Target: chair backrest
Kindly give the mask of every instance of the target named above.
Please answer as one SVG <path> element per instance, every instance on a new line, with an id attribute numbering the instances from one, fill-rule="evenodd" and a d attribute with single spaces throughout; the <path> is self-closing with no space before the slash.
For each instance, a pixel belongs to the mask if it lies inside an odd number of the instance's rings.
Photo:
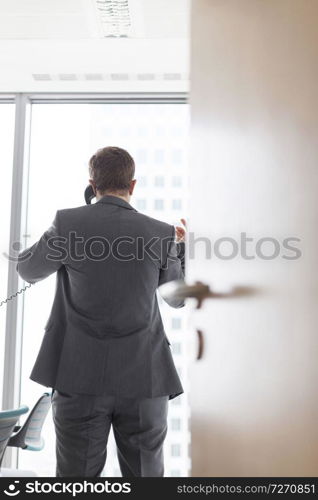
<path id="1" fill-rule="evenodd" d="M 2 461 L 5 450 L 13 430 L 15 426 L 18 421 L 20 416 L 28 412 L 29 408 L 24 405 L 16 409 L 0 411 L 0 467 Z"/>
<path id="2" fill-rule="evenodd" d="M 12 436 L 8 442 L 8 446 L 12 446 L 39 452 L 44 447 L 44 441 L 41 435 L 43 425 L 51 405 L 51 393 L 44 393 L 37 402 L 31 411 L 23 426 L 19 429 L 17 433 Z"/>

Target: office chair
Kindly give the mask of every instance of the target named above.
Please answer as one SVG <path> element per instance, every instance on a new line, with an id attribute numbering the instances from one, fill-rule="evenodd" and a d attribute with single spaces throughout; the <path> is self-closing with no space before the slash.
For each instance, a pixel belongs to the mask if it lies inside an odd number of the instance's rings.
<path id="1" fill-rule="evenodd" d="M 12 410 L 8 410 L 0 411 L 0 467 L 6 447 L 14 429 L 21 415 L 27 413 L 30 409 L 24 405 L 19 408 Z"/>
<path id="2" fill-rule="evenodd" d="M 15 433 L 9 439 L 7 446 L 16 447 L 33 451 L 39 451 L 43 449 L 44 445 L 44 440 L 41 435 L 43 425 L 51 405 L 51 394 L 45 392 L 36 403 L 27 419 L 22 427 L 17 425 L 13 430 Z"/>
<path id="3" fill-rule="evenodd" d="M 28 412 L 30 408 L 23 406 L 17 410 L 9 410 L 0 412 L 0 476 L 27 475 L 27 476 L 36 475 L 33 471 L 25 471 L 9 469 L 1 469 L 1 464 L 5 450 L 7 446 L 20 448 L 32 451 L 39 451 L 43 449 L 44 445 L 44 440 L 41 435 L 43 425 L 51 405 L 51 393 L 44 393 L 37 402 L 31 411 L 23 426 L 16 426 L 19 416 Z M 3 439 L 1 434 L 2 426 L 2 420 L 6 423 L 9 416 L 11 425 L 5 423 L 3 427 L 6 431 Z M 4 415 L 3 420 L 1 415 Z"/>

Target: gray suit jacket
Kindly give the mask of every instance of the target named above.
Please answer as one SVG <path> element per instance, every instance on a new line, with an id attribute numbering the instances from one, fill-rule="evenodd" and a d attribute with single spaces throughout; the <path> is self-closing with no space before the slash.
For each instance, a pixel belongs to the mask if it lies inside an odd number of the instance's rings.
<path id="1" fill-rule="evenodd" d="M 184 277 L 184 244 L 175 244 L 174 239 L 174 227 L 139 213 L 128 203 L 118 197 L 106 195 L 95 204 L 57 211 L 52 225 L 34 245 L 20 253 L 17 268 L 20 275 L 29 283 L 34 283 L 57 271 L 56 291 L 51 313 L 45 328 L 45 334 L 30 378 L 39 383 L 65 392 L 95 395 L 107 394 L 128 397 L 153 397 L 167 395 L 172 398 L 184 391 L 176 371 L 158 307 L 156 292 L 158 285 Z M 182 301 L 169 304 L 175 307 L 183 306 Z"/>

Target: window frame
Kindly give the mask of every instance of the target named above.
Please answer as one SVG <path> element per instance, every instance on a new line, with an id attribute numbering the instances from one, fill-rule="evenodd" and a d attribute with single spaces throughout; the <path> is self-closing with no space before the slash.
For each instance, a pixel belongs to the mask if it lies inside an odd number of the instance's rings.
<path id="1" fill-rule="evenodd" d="M 26 243 L 27 229 L 28 187 L 30 138 L 32 115 L 32 104 L 39 104 L 139 104 L 188 104 L 188 95 L 184 92 L 160 92 L 146 93 L 142 92 L 70 93 L 57 92 L 47 93 L 0 93 L 0 103 L 15 103 L 14 143 L 13 154 L 9 248 L 12 248 L 12 244 L 18 241 Z M 23 319 L 24 297 L 22 293 L 15 299 L 7 303 L 4 349 L 4 362 L 2 408 L 14 408 L 20 404 L 21 370 L 21 359 L 23 335 Z M 11 295 L 25 286 L 24 281 L 17 275 L 15 262 L 9 261 L 7 288 L 7 296 Z M 2 465 L 9 468 L 17 465 L 17 454 L 8 447 Z"/>

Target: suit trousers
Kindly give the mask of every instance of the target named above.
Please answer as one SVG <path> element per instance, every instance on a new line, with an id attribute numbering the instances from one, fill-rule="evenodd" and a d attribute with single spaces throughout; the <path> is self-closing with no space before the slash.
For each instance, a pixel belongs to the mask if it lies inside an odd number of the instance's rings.
<path id="1" fill-rule="evenodd" d="M 54 389 L 52 395 L 52 410 L 56 436 L 56 477 L 96 477 L 101 475 L 106 461 L 108 435 L 112 425 L 117 448 L 117 453 L 121 472 L 123 477 L 160 477 L 164 476 L 163 445 L 167 430 L 168 396 L 140 399 L 106 395 L 97 396 L 82 394 L 68 394 Z"/>

